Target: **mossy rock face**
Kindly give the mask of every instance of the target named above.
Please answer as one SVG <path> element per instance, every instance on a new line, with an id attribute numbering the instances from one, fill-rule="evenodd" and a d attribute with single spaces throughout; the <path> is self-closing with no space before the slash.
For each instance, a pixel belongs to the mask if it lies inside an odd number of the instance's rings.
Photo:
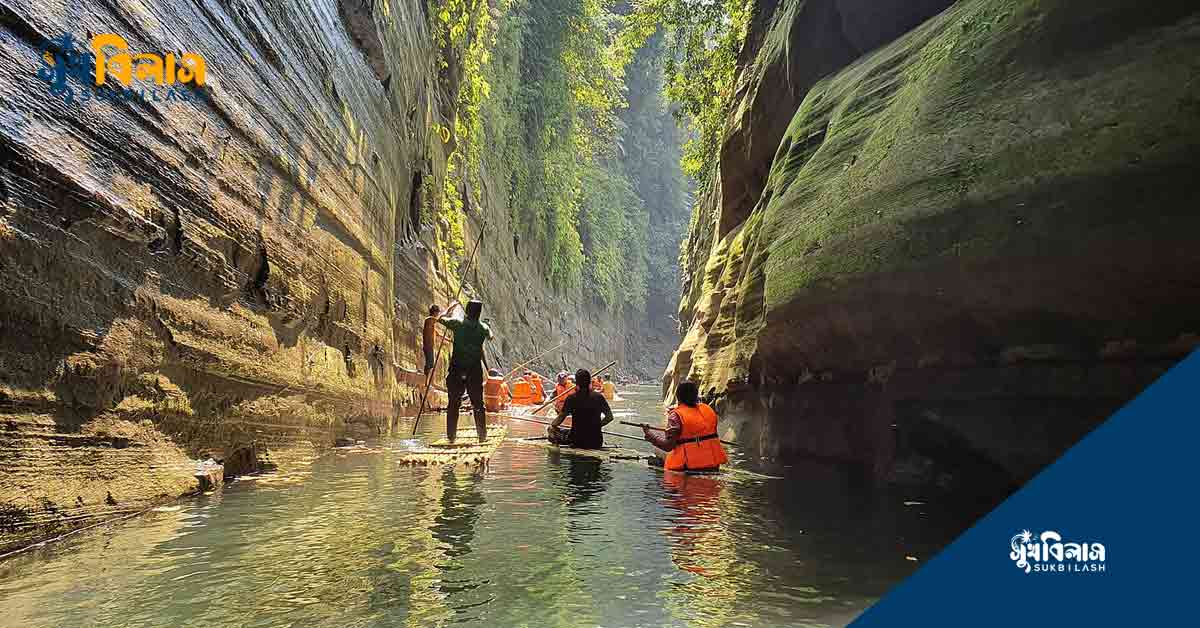
<path id="1" fill-rule="evenodd" d="M 783 421 L 769 405 L 789 406 L 775 394 L 801 395 L 800 387 L 830 381 L 886 384 L 888 375 L 998 365 L 1004 369 L 1037 360 L 1100 362 L 1114 342 L 1139 346 L 1136 357 L 1151 360 L 1186 353 L 1199 326 L 1200 250 L 1192 240 L 1200 225 L 1200 197 L 1192 181 L 1200 146 L 1200 6 L 1189 2 L 1100 1 L 964 0 L 889 45 L 815 84 L 799 106 L 774 156 L 764 191 L 747 219 L 712 246 L 704 290 L 721 290 L 721 299 L 696 298 L 697 316 L 667 379 L 697 378 L 703 389 L 757 397 L 762 421 Z M 1053 383 L 1028 381 L 996 393 L 1014 397 L 1059 394 Z M 943 394 L 916 378 L 888 398 L 925 399 Z"/>
<path id="2" fill-rule="evenodd" d="M 739 58 L 741 70 L 728 132 L 722 145 L 719 195 L 721 203 L 717 228 L 722 236 L 745 219 L 762 193 L 771 165 L 772 152 L 786 131 L 795 109 L 819 79 L 842 69 L 864 54 L 899 37 L 910 29 L 953 4 L 955 0 L 780 0 L 755 2 L 749 35 Z"/>

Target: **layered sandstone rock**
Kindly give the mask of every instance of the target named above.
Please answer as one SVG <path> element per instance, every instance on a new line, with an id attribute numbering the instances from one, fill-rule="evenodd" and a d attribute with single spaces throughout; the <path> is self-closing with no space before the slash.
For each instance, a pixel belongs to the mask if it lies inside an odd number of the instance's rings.
<path id="1" fill-rule="evenodd" d="M 0 491 L 0 549 L 195 489 L 195 460 L 214 456 L 232 473 L 309 458 L 341 433 L 375 434 L 390 429 L 399 409 L 419 397 L 420 322 L 430 301 L 445 301 L 458 290 L 457 269 L 444 269 L 433 212 L 444 186 L 446 149 L 431 129 L 453 97 L 440 91 L 424 0 L 376 3 L 347 0 L 293 1 L 278 7 L 238 0 L 218 3 L 22 3 L 0 6 L 0 258 Z M 489 230 L 467 293 L 484 299 L 500 338 L 492 358 L 510 364 L 560 334 L 571 339 L 561 356 L 575 364 L 622 359 L 625 340 L 620 324 L 582 305 L 555 298 L 537 270 L 514 266 L 507 208 L 478 191 L 466 190 L 475 201 L 466 227 L 468 243 Z M 202 100 L 110 102 L 73 78 L 70 103 L 37 76 L 41 54 L 64 32 L 82 41 L 106 31 L 124 36 L 132 52 L 199 52 L 209 64 Z"/>
<path id="2" fill-rule="evenodd" d="M 710 199 L 703 231 L 690 239 L 690 280 L 680 314 L 690 329 L 666 374 L 667 384 L 689 376 L 722 399 L 729 435 L 770 455 L 814 455 L 865 462 L 881 477 L 923 480 L 985 478 L 1007 486 L 1027 479 L 1192 348 L 1200 331 L 1200 254 L 1190 238 L 1200 224 L 1197 195 L 1188 175 L 1200 154 L 1200 13 L 1189 2 L 1073 1 L 963 0 L 894 41 L 849 63 L 859 49 L 883 42 L 895 33 L 884 30 L 819 45 L 806 36 L 833 18 L 835 2 L 780 3 L 764 34 L 749 38 L 761 51 L 743 67 L 741 94 L 722 159 L 719 192 Z M 775 93 L 802 94 L 778 138 L 779 116 L 762 97 Z M 814 54 L 810 69 L 793 53 L 797 46 Z M 769 91 L 765 76 L 781 77 L 787 89 Z"/>

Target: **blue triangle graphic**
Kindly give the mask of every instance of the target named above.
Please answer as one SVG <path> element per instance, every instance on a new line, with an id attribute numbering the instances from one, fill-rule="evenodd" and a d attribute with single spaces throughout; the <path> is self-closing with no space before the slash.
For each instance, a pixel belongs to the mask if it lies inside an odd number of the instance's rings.
<path id="1" fill-rule="evenodd" d="M 1195 583 L 1200 582 L 1200 516 L 1197 511 L 1200 452 L 1200 350 L 1186 358 L 980 521 L 851 624 L 855 628 L 882 626 L 1090 626 L 1196 625 L 1194 599 L 1200 595 Z M 1031 542 L 1040 546 L 1040 535 L 1046 531 L 1058 532 L 1064 543 L 1101 543 L 1106 551 L 1104 561 L 1034 560 L 1027 553 L 1028 573 L 1012 557 L 1012 538 L 1026 530 L 1031 531 Z M 1077 571 L 1086 564 L 1104 571 Z"/>

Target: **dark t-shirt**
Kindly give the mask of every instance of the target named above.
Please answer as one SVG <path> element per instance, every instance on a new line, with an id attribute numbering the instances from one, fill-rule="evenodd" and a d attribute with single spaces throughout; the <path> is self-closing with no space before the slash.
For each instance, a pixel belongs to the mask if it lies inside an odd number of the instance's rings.
<path id="1" fill-rule="evenodd" d="M 612 417 L 612 412 L 608 403 L 601 394 L 590 390 L 585 390 L 568 396 L 563 408 L 563 414 L 572 416 L 572 423 L 570 435 L 572 447 L 598 449 L 603 447 L 603 436 L 601 430 L 602 413 Z"/>
<path id="2" fill-rule="evenodd" d="M 453 332 L 453 346 L 450 364 L 451 369 L 473 369 L 478 368 L 483 356 L 483 343 L 493 336 L 488 325 L 482 322 L 468 319 L 462 320 L 439 318 L 438 321 Z"/>

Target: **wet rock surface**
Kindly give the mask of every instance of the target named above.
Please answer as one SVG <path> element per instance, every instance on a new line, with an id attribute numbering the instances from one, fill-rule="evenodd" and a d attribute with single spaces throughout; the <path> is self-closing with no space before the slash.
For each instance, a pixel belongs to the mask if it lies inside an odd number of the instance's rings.
<path id="1" fill-rule="evenodd" d="M 1147 12 L 1142 3 L 1124 1 L 1028 3 L 994 0 L 964 0 L 888 43 L 895 33 L 873 32 L 822 45 L 799 36 L 819 26 L 814 11 L 824 6 L 829 20 L 835 3 L 778 3 L 770 17 L 755 16 L 754 56 L 744 55 L 739 94 L 715 192 L 701 208 L 708 220 L 688 240 L 681 319 L 689 330 L 665 375 L 667 385 L 689 376 L 718 398 L 729 436 L 774 456 L 812 455 L 862 463 L 880 479 L 966 486 L 976 479 L 1001 491 L 1025 481 L 1197 345 L 1200 258 L 1188 237 L 1200 224 L 1190 171 L 1200 153 L 1198 70 L 1200 19 L 1194 3 L 1164 2 Z M 768 91 L 764 76 L 791 76 L 786 43 L 817 48 L 828 69 L 800 81 L 785 129 L 776 136 L 782 114 L 758 103 Z M 901 16 L 919 20 L 923 10 Z"/>
<path id="2" fill-rule="evenodd" d="M 458 276 L 438 263 L 437 227 L 422 208 L 436 205 L 446 172 L 446 148 L 431 129 L 449 95 L 440 92 L 424 3 L 410 0 L 377 5 L 349 0 L 320 0 L 268 6 L 248 2 L 68 5 L 29 3 L 0 6 L 0 187 L 0 501 L 0 549 L 199 489 L 192 460 L 210 456 L 224 461 L 224 474 L 244 473 L 305 462 L 343 433 L 360 437 L 388 432 L 399 409 L 418 404 L 421 385 L 420 324 L 430 301 L 447 301 L 458 291 Z M 476 199 L 465 232 L 468 243 L 488 232 L 466 294 L 482 298 L 500 338 L 491 357 L 510 365 L 563 335 L 573 340 L 554 359 L 587 364 L 623 359 L 627 340 L 622 324 L 580 303 L 557 300 L 538 271 L 515 264 L 504 202 L 469 190 Z M 66 32 L 81 40 L 104 31 L 120 33 L 133 52 L 195 52 L 206 56 L 208 75 L 200 101 L 113 101 L 94 97 L 97 89 L 68 78 L 75 97 L 69 104 L 37 76 L 40 52 Z M 433 393 L 430 406 L 444 407 L 444 395 Z"/>

